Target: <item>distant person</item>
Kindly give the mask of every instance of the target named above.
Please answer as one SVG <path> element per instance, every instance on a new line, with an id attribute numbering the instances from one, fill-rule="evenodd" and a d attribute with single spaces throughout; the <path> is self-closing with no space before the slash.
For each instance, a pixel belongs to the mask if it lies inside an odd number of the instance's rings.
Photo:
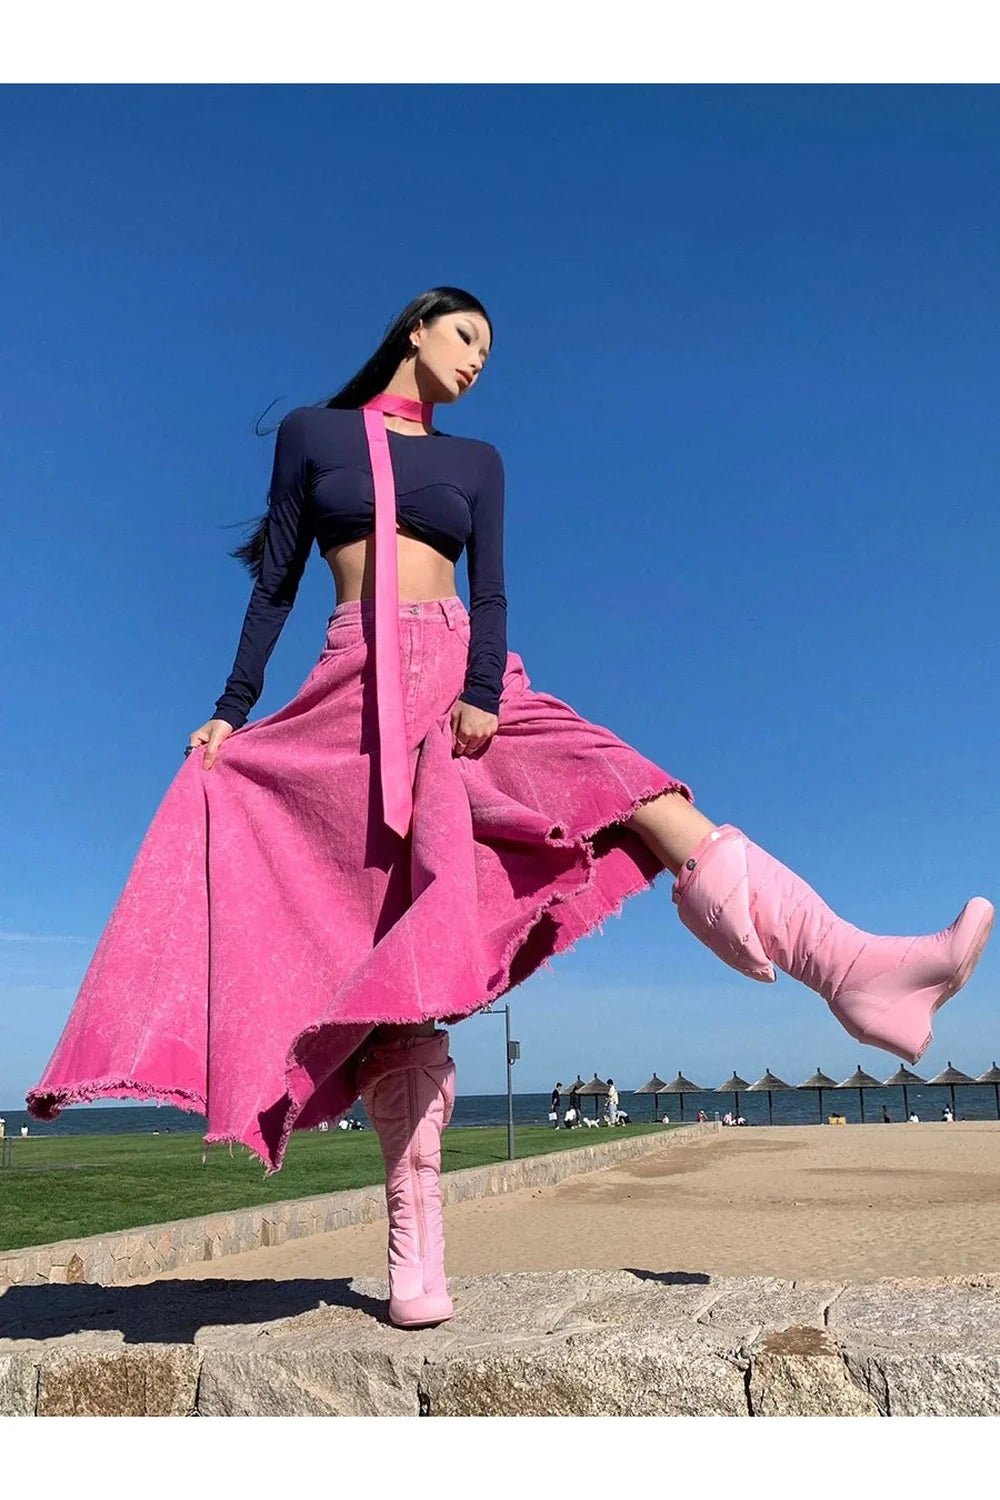
<path id="1" fill-rule="evenodd" d="M 747 1122 L 745 1118 L 741 1114 L 737 1119 L 736 1123 L 738 1127 L 743 1127 L 747 1126 Z"/>
<path id="2" fill-rule="evenodd" d="M 552 1091 L 548 1118 L 550 1122 L 558 1126 L 563 1084 L 559 1081 Z"/>
<path id="3" fill-rule="evenodd" d="M 942 1112 L 942 1121 L 949 1123 L 953 1123 L 955 1118 L 953 1111 L 950 1106 L 945 1106 Z"/>
<path id="4" fill-rule="evenodd" d="M 565 1127 L 570 1129 L 579 1124 L 579 1111 L 575 1108 L 571 1106 L 566 1111 L 564 1119 Z"/>
<path id="5" fill-rule="evenodd" d="M 908 1123 L 919 1123 L 919 1117 L 916 1112 L 911 1110 L 911 1111 L 908 1117 Z"/>
<path id="6" fill-rule="evenodd" d="M 29 1134 L 29 1127 L 26 1125 L 22 1125 L 20 1128 L 20 1136 L 23 1138 L 27 1138 Z"/>
<path id="7" fill-rule="evenodd" d="M 570 1108 L 579 1113 L 581 1105 L 579 1091 L 575 1087 L 570 1090 L 569 1103 Z"/>
<path id="8" fill-rule="evenodd" d="M 617 1124 L 619 1101 L 619 1095 L 612 1079 L 608 1079 L 608 1102 L 607 1109 L 609 1125 L 613 1127 Z"/>
<path id="9" fill-rule="evenodd" d="M 882 1123 L 891 1123 L 891 1117 L 887 1107 L 884 1103 L 882 1106 Z"/>
<path id="10" fill-rule="evenodd" d="M 727 1111 L 722 1120 L 723 1125 L 729 1127 L 734 1126 L 734 1117 L 731 1111 Z"/>
<path id="11" fill-rule="evenodd" d="M 699 1109 L 696 1114 L 696 1122 L 701 1123 L 707 1122 L 707 1117 L 706 1113 L 703 1109 Z"/>

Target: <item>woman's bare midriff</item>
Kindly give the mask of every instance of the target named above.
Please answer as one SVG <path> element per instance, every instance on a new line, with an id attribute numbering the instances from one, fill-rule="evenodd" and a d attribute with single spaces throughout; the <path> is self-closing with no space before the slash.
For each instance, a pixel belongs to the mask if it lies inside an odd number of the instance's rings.
<path id="1" fill-rule="evenodd" d="M 398 594 L 401 601 L 418 602 L 454 596 L 457 591 L 454 565 L 435 549 L 400 528 L 397 537 Z M 374 535 L 332 548 L 323 555 L 333 574 L 337 604 L 374 598 Z"/>

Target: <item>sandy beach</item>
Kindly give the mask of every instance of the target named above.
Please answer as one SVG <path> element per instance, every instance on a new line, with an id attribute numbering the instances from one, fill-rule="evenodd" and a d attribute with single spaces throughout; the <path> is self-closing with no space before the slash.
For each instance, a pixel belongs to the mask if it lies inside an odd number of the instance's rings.
<path id="1" fill-rule="evenodd" d="M 631 1163 L 565 1180 L 557 1186 L 451 1206 L 445 1211 L 449 1274 L 584 1268 L 616 1268 L 869 1281 L 884 1277 L 929 1277 L 1000 1273 L 1000 1122 L 782 1127 L 727 1131 L 708 1147 L 678 1147 Z M 385 1221 L 181 1268 L 169 1276 L 183 1279 L 385 1276 Z"/>

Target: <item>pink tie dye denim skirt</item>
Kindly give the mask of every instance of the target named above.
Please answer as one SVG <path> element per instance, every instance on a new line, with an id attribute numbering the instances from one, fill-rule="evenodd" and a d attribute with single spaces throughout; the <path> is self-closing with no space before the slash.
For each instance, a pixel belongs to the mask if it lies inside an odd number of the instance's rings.
<path id="1" fill-rule="evenodd" d="M 334 610 L 321 656 L 292 702 L 227 737 L 209 773 L 198 749 L 185 760 L 163 798 L 95 952 L 61 1039 L 40 1083 L 27 1096 L 32 1115 L 48 1120 L 67 1104 L 106 1096 L 159 1099 L 208 1116 L 207 1141 L 240 1141 L 277 1171 L 291 1131 L 336 1118 L 355 1102 L 358 1053 L 375 1024 L 462 1019 L 509 990 L 594 928 L 662 871 L 639 837 L 620 825 L 639 804 L 665 791 L 691 791 L 604 728 L 588 722 L 559 700 L 532 689 L 519 655 L 507 656 L 497 735 L 476 758 L 453 755 L 450 711 L 463 686 L 471 626 L 462 600 L 453 598 L 399 606 L 401 667 L 414 807 L 411 832 L 405 840 L 383 826 L 379 798 L 372 603 L 346 603 Z"/>

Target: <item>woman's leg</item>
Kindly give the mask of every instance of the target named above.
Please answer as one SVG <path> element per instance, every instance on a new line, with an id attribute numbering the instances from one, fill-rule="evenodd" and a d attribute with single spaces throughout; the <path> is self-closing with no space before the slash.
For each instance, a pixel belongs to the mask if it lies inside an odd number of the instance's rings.
<path id="1" fill-rule="evenodd" d="M 994 913 L 990 902 L 974 896 L 950 927 L 931 935 L 901 938 L 874 936 L 841 920 L 805 882 L 731 825 L 715 826 L 679 793 L 667 793 L 643 805 L 627 822 L 672 873 L 678 876 L 672 891 L 682 923 L 729 965 L 757 980 L 774 981 L 774 964 L 822 995 L 838 1020 L 855 1039 L 916 1062 L 931 1042 L 931 1016 L 968 980 L 989 938 Z"/>
<path id="2" fill-rule="evenodd" d="M 666 868 L 674 875 L 678 873 L 683 863 L 699 844 L 716 826 L 688 801 L 682 792 L 667 792 L 643 804 L 625 824 L 639 835 Z"/>

